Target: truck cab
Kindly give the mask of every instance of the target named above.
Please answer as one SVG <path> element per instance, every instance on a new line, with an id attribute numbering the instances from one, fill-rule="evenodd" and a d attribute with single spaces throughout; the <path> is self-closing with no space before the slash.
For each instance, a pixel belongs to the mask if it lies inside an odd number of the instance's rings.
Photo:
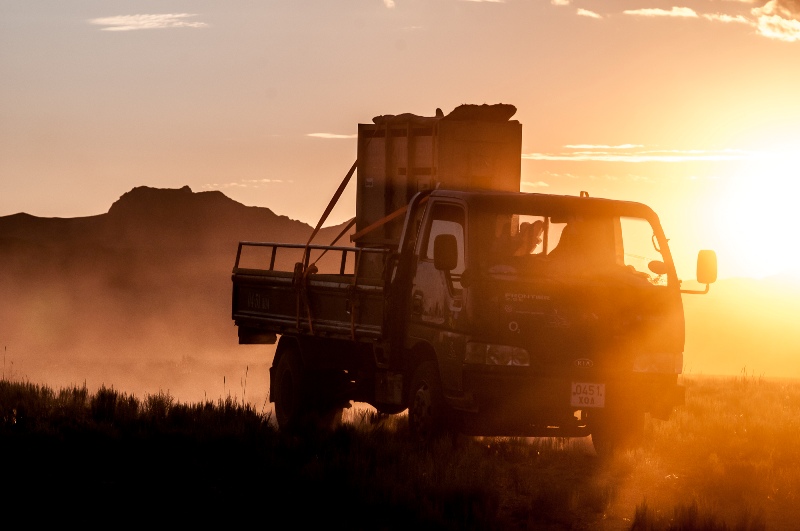
<path id="1" fill-rule="evenodd" d="M 606 429 L 618 434 L 625 425 L 632 436 L 640 428 L 646 412 L 665 419 L 675 405 L 683 404 L 683 389 L 676 381 L 683 368 L 684 322 L 679 281 L 659 219 L 649 207 L 638 203 L 581 197 L 505 192 L 436 191 L 429 195 L 426 207 L 410 225 L 418 227 L 416 237 L 408 241 L 404 260 L 410 260 L 410 302 L 403 341 L 406 352 L 421 352 L 431 363 L 433 391 L 410 388 L 407 395 L 412 419 L 420 414 L 414 411 L 416 398 L 421 411 L 457 412 L 460 430 L 474 434 L 532 436 L 601 434 Z M 421 421 L 432 430 L 446 427 L 445 418 Z M 439 396 L 443 404 L 428 405 Z"/>

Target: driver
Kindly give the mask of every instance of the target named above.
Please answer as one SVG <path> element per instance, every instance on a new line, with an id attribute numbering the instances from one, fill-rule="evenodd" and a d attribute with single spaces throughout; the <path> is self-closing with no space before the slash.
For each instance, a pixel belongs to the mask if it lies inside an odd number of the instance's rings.
<path id="1" fill-rule="evenodd" d="M 544 224 L 542 220 L 537 220 L 532 223 L 528 222 L 523 222 L 520 226 L 518 237 L 519 243 L 517 248 L 514 253 L 514 256 L 527 256 L 533 253 L 536 248 L 542 241 L 542 236 L 544 228 Z"/>

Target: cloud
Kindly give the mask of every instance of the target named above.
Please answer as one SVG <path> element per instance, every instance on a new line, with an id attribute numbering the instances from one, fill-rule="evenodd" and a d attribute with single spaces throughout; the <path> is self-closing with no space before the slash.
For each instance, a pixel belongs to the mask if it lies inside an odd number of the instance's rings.
<path id="1" fill-rule="evenodd" d="M 760 16 L 757 21 L 757 33 L 765 37 L 788 42 L 794 42 L 800 40 L 800 22 L 793 20 L 788 20 L 778 16 Z"/>
<path id="2" fill-rule="evenodd" d="M 628 173 L 624 175 L 612 174 L 596 174 L 592 173 L 588 174 L 578 175 L 571 173 L 564 173 L 545 171 L 540 173 L 532 178 L 540 180 L 523 180 L 520 187 L 530 189 L 547 188 L 552 186 L 542 178 L 551 181 L 562 181 L 566 179 L 574 181 L 582 180 L 597 181 L 617 181 L 638 182 L 645 182 L 652 183 L 657 182 L 651 177 Z M 572 183 L 569 185 L 574 185 L 577 183 Z"/>
<path id="3" fill-rule="evenodd" d="M 577 15 L 582 16 L 599 19 L 603 18 L 602 16 L 594 12 L 585 9 L 579 8 L 576 13 Z"/>
<path id="4" fill-rule="evenodd" d="M 792 19 L 797 20 L 800 16 L 800 0 L 770 0 L 762 7 L 753 9 L 752 13 L 757 16 L 762 14 L 771 16 L 772 15 L 776 15 L 786 19 Z"/>
<path id="5" fill-rule="evenodd" d="M 568 149 L 630 149 L 644 147 L 643 145 L 635 144 L 606 145 L 579 144 L 574 145 L 565 145 L 564 147 Z"/>
<path id="6" fill-rule="evenodd" d="M 185 20 L 186 18 L 198 16 L 196 14 L 180 13 L 178 14 L 147 14 L 125 15 L 91 19 L 89 23 L 106 27 L 101 28 L 102 31 L 128 31 L 148 29 L 181 28 L 203 28 L 209 25 L 203 22 L 194 22 Z"/>
<path id="7" fill-rule="evenodd" d="M 756 25 L 757 33 L 768 38 L 789 42 L 794 42 L 800 40 L 800 0 L 771 0 L 761 7 L 752 9 L 751 14 L 756 17 Z"/>
<path id="8" fill-rule="evenodd" d="M 698 18 L 698 14 L 693 9 L 684 7 L 672 7 L 671 11 L 657 8 L 648 8 L 632 10 L 627 10 L 623 11 L 623 14 L 629 15 L 651 17 L 668 17 L 691 18 Z"/>
<path id="9" fill-rule="evenodd" d="M 394 0 L 383 0 L 384 5 L 389 9 L 393 9 L 395 7 L 395 3 Z"/>
<path id="10" fill-rule="evenodd" d="M 553 172 L 548 170 L 538 172 L 534 178 L 541 179 L 538 182 L 546 182 L 541 180 L 542 179 L 549 179 L 547 180 L 567 178 L 572 179 L 577 179 L 581 178 L 577 175 L 570 173 Z M 523 182 L 531 183 L 534 181 L 524 181 Z"/>
<path id="11" fill-rule="evenodd" d="M 528 153 L 522 155 L 522 159 L 529 160 L 552 161 L 567 161 L 582 162 L 586 161 L 601 162 L 619 162 L 628 163 L 661 162 L 671 163 L 678 162 L 755 160 L 761 158 L 765 158 L 769 155 L 762 153 L 738 150 L 634 150 L 629 148 L 621 149 L 616 146 L 612 147 L 602 146 L 594 146 L 589 149 L 556 153 Z M 633 147 L 643 147 L 636 145 L 629 145 Z"/>
<path id="12" fill-rule="evenodd" d="M 703 14 L 702 18 L 712 21 L 727 23 L 741 23 L 749 25 L 753 25 L 753 22 L 747 18 L 741 15 L 736 15 L 736 16 L 724 14 Z"/>
<path id="13" fill-rule="evenodd" d="M 293 180 L 275 179 L 240 179 L 240 181 L 224 183 L 210 183 L 202 185 L 200 189 L 207 190 L 219 190 L 235 188 L 263 188 L 270 185 L 276 184 L 293 183 Z"/>
<path id="14" fill-rule="evenodd" d="M 305 136 L 318 138 L 329 139 L 352 139 L 357 138 L 357 134 L 343 135 L 345 134 L 323 133 L 310 133 Z"/>
<path id="15" fill-rule="evenodd" d="M 652 18 L 660 17 L 690 19 L 703 19 L 714 22 L 741 24 L 753 27 L 758 35 L 772 39 L 788 42 L 795 42 L 800 41 L 800 0 L 768 0 L 763 6 L 750 9 L 751 18 L 742 14 L 712 13 L 700 14 L 691 8 L 675 6 L 669 9 L 655 8 L 632 9 L 621 11 L 625 15 Z M 603 15 L 593 11 L 580 8 L 576 10 L 576 15 L 599 19 L 610 15 Z M 725 0 L 729 4 L 752 4 L 760 0 Z M 566 6 L 571 4 L 572 0 L 550 0 L 551 4 L 559 6 Z"/>

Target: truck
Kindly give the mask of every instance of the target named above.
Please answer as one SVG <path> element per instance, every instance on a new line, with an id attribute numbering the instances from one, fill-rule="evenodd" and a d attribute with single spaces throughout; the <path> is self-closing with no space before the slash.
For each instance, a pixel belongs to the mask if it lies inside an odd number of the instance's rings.
<path id="1" fill-rule="evenodd" d="M 270 372 L 270 395 L 279 429 L 299 433 L 334 427 L 351 403 L 366 403 L 387 416 L 408 411 L 409 432 L 423 442 L 447 433 L 486 436 L 553 437 L 590 437 L 598 455 L 635 443 L 643 431 L 645 415 L 664 420 L 684 401 L 685 390 L 678 381 L 683 368 L 684 324 L 682 293 L 706 293 L 718 274 L 715 251 L 698 252 L 697 280 L 706 290 L 683 289 L 658 215 L 643 203 L 590 197 L 586 191 L 574 196 L 521 192 L 521 124 L 513 119 L 513 105 L 461 105 L 446 115 L 437 109 L 436 116 L 384 115 L 358 126 L 358 157 L 337 194 L 357 170 L 356 215 L 346 229 L 352 231 L 350 244 L 240 242 L 232 274 L 232 316 L 241 344 L 277 344 Z"/>

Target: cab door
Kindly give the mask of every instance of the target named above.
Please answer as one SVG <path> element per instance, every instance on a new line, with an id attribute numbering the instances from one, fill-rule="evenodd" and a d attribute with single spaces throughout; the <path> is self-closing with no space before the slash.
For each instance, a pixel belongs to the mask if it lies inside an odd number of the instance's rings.
<path id="1" fill-rule="evenodd" d="M 461 372 L 466 341 L 462 324 L 464 289 L 461 283 L 461 275 L 465 269 L 466 243 L 466 210 L 461 203 L 439 200 L 430 206 L 417 243 L 418 260 L 411 291 L 411 308 L 408 331 L 410 339 L 429 343 L 436 350 L 443 387 L 447 390 L 461 389 Z M 437 270 L 434 264 L 434 241 L 438 235 L 450 234 L 456 238 L 458 259 L 456 267 L 450 271 Z"/>

